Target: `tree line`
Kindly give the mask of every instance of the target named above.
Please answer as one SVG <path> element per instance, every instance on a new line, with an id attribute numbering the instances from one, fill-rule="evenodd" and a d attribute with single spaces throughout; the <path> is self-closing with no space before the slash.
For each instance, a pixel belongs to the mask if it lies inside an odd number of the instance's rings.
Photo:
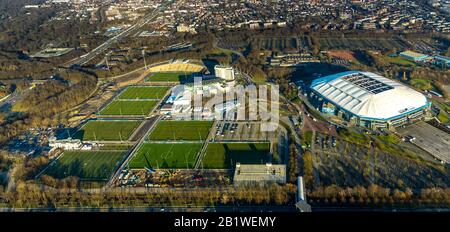
<path id="1" fill-rule="evenodd" d="M 415 192 L 408 188 L 403 190 L 386 188 L 373 184 L 368 186 L 340 187 L 335 185 L 327 186 L 321 186 L 312 192 L 308 193 L 308 197 L 311 204 L 317 206 L 354 206 L 363 207 L 363 206 L 380 208 L 387 207 L 403 207 L 407 208 L 424 207 L 429 207 L 446 208 L 450 207 L 450 188 L 425 188 Z"/>
<path id="2" fill-rule="evenodd" d="M 81 190 L 69 188 L 61 189 L 56 189 L 42 186 L 28 182 L 18 181 L 15 188 L 11 191 L 7 191 L 0 185 L 0 207 L 34 208 L 33 207 L 47 208 L 70 207 L 109 207 L 158 206 L 216 206 L 221 205 L 225 206 L 265 204 L 276 205 L 293 205 L 295 198 L 295 192 L 296 188 L 292 185 L 281 186 L 277 184 L 264 186 L 230 187 L 208 188 L 189 188 L 185 189 L 177 188 L 173 189 L 165 188 L 153 190 L 148 188 L 147 191 L 136 191 L 133 189 L 111 189 L 107 191 L 93 190 Z"/>

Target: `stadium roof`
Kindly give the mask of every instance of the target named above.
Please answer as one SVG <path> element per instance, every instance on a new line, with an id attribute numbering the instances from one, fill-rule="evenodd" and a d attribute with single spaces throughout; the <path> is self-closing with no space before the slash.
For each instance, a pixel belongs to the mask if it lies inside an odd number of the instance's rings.
<path id="1" fill-rule="evenodd" d="M 428 100 L 424 95 L 402 84 L 376 74 L 368 72 L 350 71 L 332 75 L 317 79 L 312 82 L 311 87 L 314 91 L 332 103 L 349 112 L 362 118 L 376 120 L 389 120 L 425 107 L 428 105 Z"/>

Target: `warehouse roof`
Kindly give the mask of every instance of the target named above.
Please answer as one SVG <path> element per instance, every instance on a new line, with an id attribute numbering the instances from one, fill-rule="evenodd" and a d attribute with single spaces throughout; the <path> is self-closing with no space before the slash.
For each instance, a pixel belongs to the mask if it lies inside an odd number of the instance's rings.
<path id="1" fill-rule="evenodd" d="M 402 84 L 376 74 L 370 72 L 350 71 L 328 76 L 314 80 L 311 87 L 315 92 L 346 111 L 358 116 L 362 118 L 378 120 L 388 120 L 415 111 L 428 105 L 428 101 L 424 95 Z"/>
<path id="2" fill-rule="evenodd" d="M 401 52 L 400 55 L 410 57 L 414 59 L 424 59 L 428 57 L 429 56 L 421 53 L 419 53 L 412 51 L 403 51 L 405 52 Z"/>
<path id="3" fill-rule="evenodd" d="M 236 183 L 240 182 L 265 181 L 271 181 L 279 183 L 286 183 L 286 165 L 278 164 L 243 164 L 237 163 L 234 176 L 234 182 Z"/>

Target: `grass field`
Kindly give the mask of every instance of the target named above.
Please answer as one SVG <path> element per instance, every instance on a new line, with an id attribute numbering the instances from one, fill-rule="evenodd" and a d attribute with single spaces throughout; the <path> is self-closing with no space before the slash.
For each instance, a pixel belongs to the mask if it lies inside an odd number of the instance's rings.
<path id="1" fill-rule="evenodd" d="M 76 176 L 82 179 L 89 180 L 101 180 L 108 179 L 112 173 L 124 158 L 125 152 L 123 151 L 67 151 L 53 164 L 48 168 L 44 174 L 52 176 L 56 178 L 61 179 L 71 176 Z"/>
<path id="2" fill-rule="evenodd" d="M 149 136 L 149 140 L 205 140 L 209 133 L 210 128 L 213 122 L 211 121 L 160 121 L 152 132 Z"/>
<path id="3" fill-rule="evenodd" d="M 203 160 L 203 168 L 212 169 L 234 169 L 237 162 L 244 164 L 259 164 L 269 162 L 273 162 L 270 153 L 270 143 L 209 143 L 206 152 L 205 156 Z"/>
<path id="4" fill-rule="evenodd" d="M 414 62 L 410 61 L 405 58 L 400 56 L 392 57 L 385 55 L 380 58 L 386 62 L 392 63 L 397 65 L 406 66 L 416 66 L 416 64 Z"/>
<path id="5" fill-rule="evenodd" d="M 102 110 L 101 110 L 99 114 L 102 115 L 127 115 L 131 116 L 136 115 L 148 115 L 153 109 L 157 104 L 158 102 L 157 100 L 137 101 L 131 101 L 117 100 L 112 102 Z"/>
<path id="6" fill-rule="evenodd" d="M 160 168 L 175 169 L 193 168 L 198 154 L 201 148 L 202 144 L 200 143 L 144 143 L 139 149 L 129 163 L 129 167 L 136 169 L 141 169 L 145 167 L 150 168 L 156 169 Z"/>
<path id="7" fill-rule="evenodd" d="M 75 133 L 74 138 L 83 140 L 84 141 L 115 141 L 128 140 L 134 131 L 141 123 L 141 121 L 133 121 L 90 121 L 85 125 L 81 129 Z"/>
<path id="8" fill-rule="evenodd" d="M 134 86 L 128 88 L 124 91 L 117 97 L 120 99 L 160 99 L 165 96 L 167 92 L 170 88 L 168 87 L 150 87 L 138 86 Z"/>
<path id="9" fill-rule="evenodd" d="M 414 78 L 409 81 L 409 82 L 411 85 L 419 89 L 424 90 L 433 90 L 433 85 L 432 87 L 431 81 L 425 79 L 415 78 Z"/>
<path id="10" fill-rule="evenodd" d="M 145 81 L 148 82 L 177 82 L 184 83 L 189 81 L 189 80 L 193 75 L 193 73 L 187 72 L 160 72 L 158 73 L 154 73 L 148 77 L 147 77 Z"/>

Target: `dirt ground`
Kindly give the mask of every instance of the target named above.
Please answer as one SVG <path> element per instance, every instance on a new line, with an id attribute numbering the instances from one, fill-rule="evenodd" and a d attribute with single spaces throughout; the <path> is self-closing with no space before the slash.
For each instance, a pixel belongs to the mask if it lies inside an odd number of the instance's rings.
<path id="1" fill-rule="evenodd" d="M 346 50 L 331 50 L 333 51 L 329 51 L 328 53 L 330 56 L 340 58 L 345 60 L 352 61 L 356 60 L 355 56 L 354 56 L 353 52 Z"/>

